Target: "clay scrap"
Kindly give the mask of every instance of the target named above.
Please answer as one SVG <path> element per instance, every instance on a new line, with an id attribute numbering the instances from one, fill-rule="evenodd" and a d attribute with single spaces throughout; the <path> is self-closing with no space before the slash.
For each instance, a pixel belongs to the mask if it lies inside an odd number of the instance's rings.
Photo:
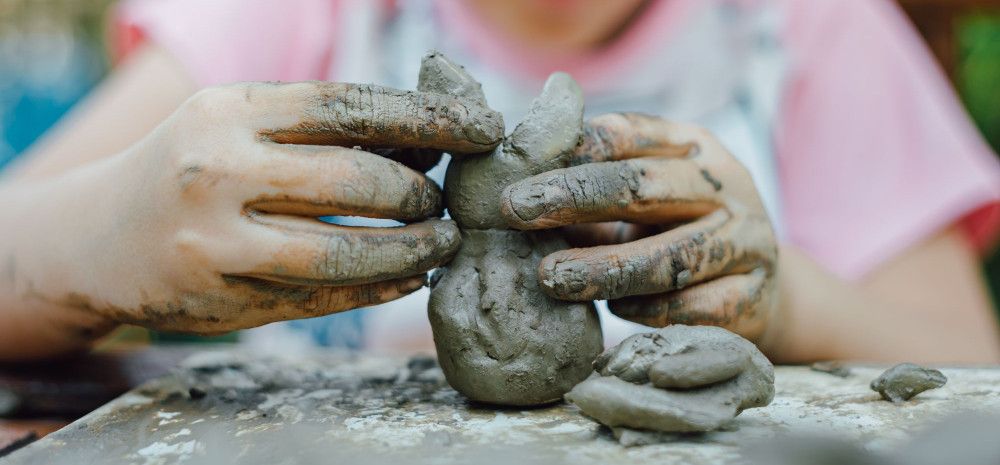
<path id="1" fill-rule="evenodd" d="M 837 361 L 819 361 L 810 365 L 810 369 L 813 371 L 820 372 L 843 378 L 851 377 L 851 370 L 841 362 Z"/>
<path id="2" fill-rule="evenodd" d="M 883 399 L 896 403 L 908 400 L 926 390 L 940 388 L 946 384 L 947 378 L 938 370 L 924 368 L 911 363 L 902 363 L 887 370 L 870 384 L 871 389 L 879 393 Z"/>
<path id="3" fill-rule="evenodd" d="M 674 433 L 711 431 L 723 428 L 745 409 L 769 405 L 774 395 L 774 367 L 754 344 L 724 329 L 716 327 L 674 325 L 649 333 L 635 335 L 600 355 L 594 363 L 596 373 L 566 394 L 565 398 L 580 407 L 584 414 L 612 428 L 619 427 Z"/>
<path id="4" fill-rule="evenodd" d="M 550 170 L 567 166 L 572 151 L 581 141 L 583 122 L 583 99 L 581 89 L 569 75 L 558 73 L 551 75 L 538 98 L 533 103 L 527 116 L 494 152 L 471 155 L 452 154 L 445 181 L 445 195 L 449 213 L 461 230 L 462 245 L 454 260 L 433 275 L 428 312 L 440 364 L 449 384 L 470 399 L 485 403 L 515 406 L 539 405 L 559 401 L 563 394 L 590 374 L 592 362 L 603 348 L 600 324 L 593 303 L 565 302 L 548 297 L 539 287 L 537 268 L 542 257 L 569 246 L 556 232 L 525 232 L 508 229 L 500 212 L 502 190 L 513 182 Z M 486 103 L 481 87 L 464 69 L 437 52 L 423 58 L 418 85 L 420 91 L 443 93 Z"/>

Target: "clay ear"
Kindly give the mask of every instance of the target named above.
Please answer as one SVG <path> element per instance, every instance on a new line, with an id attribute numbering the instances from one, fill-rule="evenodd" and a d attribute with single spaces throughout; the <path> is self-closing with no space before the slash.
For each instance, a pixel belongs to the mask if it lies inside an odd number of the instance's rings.
<path id="1" fill-rule="evenodd" d="M 582 134 L 584 107 L 583 93 L 580 87 L 568 74 L 559 72 L 551 74 L 544 86 L 541 95 L 534 100 L 528 114 L 517 126 L 505 142 L 504 150 L 543 167 L 542 171 L 559 167 L 565 164 L 573 150 L 580 142 Z"/>
<path id="2" fill-rule="evenodd" d="M 732 379 L 742 373 L 751 362 L 749 354 L 736 347 L 726 348 L 722 350 L 708 349 L 697 350 L 663 357 L 649 366 L 648 376 L 651 382 L 656 387 L 666 389 L 689 389 L 711 385 Z"/>
<path id="3" fill-rule="evenodd" d="M 442 54 L 436 51 L 430 51 L 422 60 L 417 87 L 418 91 L 446 94 L 476 101 L 486 105 L 486 99 L 480 83 L 465 71 L 464 67 L 455 63 Z"/>

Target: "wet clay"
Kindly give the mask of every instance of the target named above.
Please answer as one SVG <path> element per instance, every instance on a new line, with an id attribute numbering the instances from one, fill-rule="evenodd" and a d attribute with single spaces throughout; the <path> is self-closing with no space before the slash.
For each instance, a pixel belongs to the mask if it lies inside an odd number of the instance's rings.
<path id="1" fill-rule="evenodd" d="M 947 378 L 938 370 L 924 368 L 910 363 L 902 363 L 887 370 L 871 383 L 871 389 L 881 394 L 883 399 L 893 402 L 900 402 L 908 400 L 926 390 L 940 388 L 946 384 Z"/>
<path id="2" fill-rule="evenodd" d="M 449 384 L 470 399 L 485 403 L 515 406 L 539 405 L 554 402 L 591 372 L 591 362 L 602 350 L 602 333 L 594 304 L 561 301 L 551 298 L 540 290 L 537 268 L 544 255 L 569 247 L 559 235 L 548 231 L 526 232 L 507 229 L 500 212 L 502 191 L 508 184 L 545 171 L 567 166 L 569 156 L 582 137 L 583 102 L 580 88 L 567 74 L 552 74 L 527 116 L 494 152 L 471 155 L 454 154 L 446 175 L 445 193 L 448 210 L 461 230 L 462 245 L 454 259 L 432 277 L 429 315 L 440 364 Z M 423 59 L 418 87 L 420 91 L 445 93 L 486 104 L 480 85 L 459 66 L 433 52 Z"/>
<path id="3" fill-rule="evenodd" d="M 772 364 L 752 343 L 724 329 L 716 327 L 674 325 L 649 333 L 635 335 L 603 353 L 594 363 L 596 373 L 566 394 L 566 399 L 579 406 L 585 414 L 610 427 L 620 427 L 667 432 L 700 432 L 720 429 L 745 409 L 769 405 L 774 395 L 774 374 Z"/>

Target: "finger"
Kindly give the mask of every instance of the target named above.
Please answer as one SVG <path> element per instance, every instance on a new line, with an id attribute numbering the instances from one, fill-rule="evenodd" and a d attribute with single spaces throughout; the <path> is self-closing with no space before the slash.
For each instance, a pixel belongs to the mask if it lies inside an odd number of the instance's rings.
<path id="1" fill-rule="evenodd" d="M 222 265 L 225 274 L 305 286 L 349 285 L 371 283 L 415 275 L 440 266 L 452 258 L 461 244 L 457 226 L 449 220 L 431 220 L 399 227 L 352 227 L 332 225 L 299 218 L 268 216 L 256 216 L 249 226 L 248 237 Z"/>
<path id="2" fill-rule="evenodd" d="M 650 225 L 643 225 L 621 222 L 604 222 L 606 223 L 568 225 L 561 228 L 561 234 L 572 247 L 591 247 L 599 245 L 618 244 L 629 242 L 656 234 L 663 231 L 658 226 Z"/>
<path id="3" fill-rule="evenodd" d="M 725 350 L 714 350 L 707 348 L 668 356 L 658 360 L 650 366 L 648 376 L 653 385 L 659 388 L 670 389 L 687 389 L 709 385 L 728 380 L 740 374 L 749 361 L 749 355 L 744 352 Z"/>
<path id="4" fill-rule="evenodd" d="M 136 322 L 159 330 L 210 335 L 259 326 L 272 322 L 321 316 L 360 307 L 375 305 L 397 299 L 423 287 L 426 282 L 425 274 L 410 277 L 370 284 L 336 287 L 311 287 L 291 285 L 247 277 L 225 276 L 225 288 L 201 295 L 187 302 L 162 306 L 149 305 L 143 306 L 143 319 Z M 227 309 L 221 315 L 218 309 Z"/>
<path id="5" fill-rule="evenodd" d="M 689 160 L 632 159 L 614 162 L 588 164 L 549 171 L 512 184 L 503 190 L 501 211 L 510 226 L 517 229 L 545 229 L 569 224 L 612 221 L 618 220 L 650 224 L 678 221 L 700 217 L 718 208 L 721 202 L 718 193 L 722 186 L 696 163 Z"/>
<path id="6" fill-rule="evenodd" d="M 248 194 L 254 196 L 244 204 L 247 209 L 261 212 L 308 216 L 359 216 L 413 221 L 441 215 L 443 209 L 441 191 L 437 184 L 422 174 L 393 161 L 368 152 L 337 147 L 299 147 L 272 145 L 265 147 L 264 157 L 249 175 L 253 181 L 247 184 Z"/>
<path id="7" fill-rule="evenodd" d="M 400 163 L 418 172 L 426 172 L 435 167 L 440 161 L 444 153 L 440 150 L 421 148 L 412 148 L 408 149 L 376 149 L 371 152 L 381 156 Z"/>
<path id="8" fill-rule="evenodd" d="M 697 126 L 671 122 L 655 116 L 633 113 L 613 113 L 595 117 L 585 124 L 583 142 L 576 148 L 573 164 L 579 164 L 620 160 L 640 157 L 661 156 L 680 158 L 694 154 L 697 149 L 700 135 Z"/>
<path id="9" fill-rule="evenodd" d="M 722 275 L 748 271 L 765 257 L 770 239 L 762 228 L 740 227 L 741 221 L 730 221 L 729 213 L 720 210 L 702 219 L 657 235 L 624 244 L 558 251 L 547 256 L 540 262 L 539 271 L 542 287 L 551 296 L 565 300 L 585 300 L 615 299 L 631 295 L 655 294 L 678 289 Z"/>
<path id="10" fill-rule="evenodd" d="M 244 310 L 239 321 L 245 327 L 257 326 L 277 321 L 316 317 L 358 308 L 376 305 L 394 300 L 409 294 L 426 285 L 426 275 L 421 275 L 369 284 L 335 287 L 331 286 L 313 287 L 303 287 L 243 277 L 227 277 L 230 288 L 247 297 Z"/>
<path id="11" fill-rule="evenodd" d="M 360 146 L 367 148 L 432 148 L 463 153 L 475 153 L 491 150 L 502 141 L 504 129 L 501 115 L 479 102 L 436 93 L 400 90 L 374 85 L 321 82 L 287 83 L 251 83 L 243 85 L 244 99 L 256 111 L 261 137 L 278 143 L 319 145 Z"/>
<path id="12" fill-rule="evenodd" d="M 752 340 L 762 333 L 767 320 L 757 315 L 758 309 L 766 308 L 769 297 L 766 291 L 765 284 L 768 272 L 763 269 L 756 269 L 748 273 L 725 276 L 678 291 L 662 294 L 630 297 L 608 301 L 611 312 L 624 319 L 648 326 L 661 327 L 674 324 L 719 326 Z"/>

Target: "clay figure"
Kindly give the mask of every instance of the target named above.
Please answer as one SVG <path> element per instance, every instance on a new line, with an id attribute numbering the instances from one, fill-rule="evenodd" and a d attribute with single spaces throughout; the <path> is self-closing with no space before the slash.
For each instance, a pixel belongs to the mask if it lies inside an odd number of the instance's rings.
<path id="1" fill-rule="evenodd" d="M 923 368 L 911 363 L 902 363 L 887 370 L 871 383 L 871 389 L 881 394 L 882 398 L 895 403 L 908 400 L 926 390 L 939 388 L 945 385 L 947 378 L 938 370 Z"/>
<path id="2" fill-rule="evenodd" d="M 431 293 L 428 310 L 440 365 L 450 385 L 473 401 L 510 406 L 531 406 L 559 401 L 565 392 L 590 375 L 592 362 L 602 349 L 602 335 L 594 303 L 566 302 L 548 297 L 539 287 L 537 268 L 543 256 L 569 247 L 558 233 L 546 231 L 525 232 L 508 229 L 501 214 L 501 191 L 511 183 L 553 169 L 567 167 L 571 153 L 582 138 L 583 97 L 579 86 L 567 74 L 555 73 L 547 80 L 541 95 L 533 103 L 527 116 L 494 152 L 471 155 L 454 154 L 445 179 L 445 197 L 449 212 L 461 231 L 462 245 L 454 259 L 431 278 Z M 430 53 L 422 62 L 418 87 L 422 91 L 443 93 L 486 103 L 480 85 L 459 66 L 437 53 Z"/>
<path id="3" fill-rule="evenodd" d="M 718 327 L 673 325 L 649 333 L 634 335 L 602 354 L 594 363 L 596 373 L 566 394 L 566 399 L 580 407 L 583 413 L 610 427 L 620 427 L 667 432 L 701 432 L 721 429 L 745 409 L 769 405 L 774 395 L 774 374 L 772 364 L 752 343 L 724 329 Z"/>

